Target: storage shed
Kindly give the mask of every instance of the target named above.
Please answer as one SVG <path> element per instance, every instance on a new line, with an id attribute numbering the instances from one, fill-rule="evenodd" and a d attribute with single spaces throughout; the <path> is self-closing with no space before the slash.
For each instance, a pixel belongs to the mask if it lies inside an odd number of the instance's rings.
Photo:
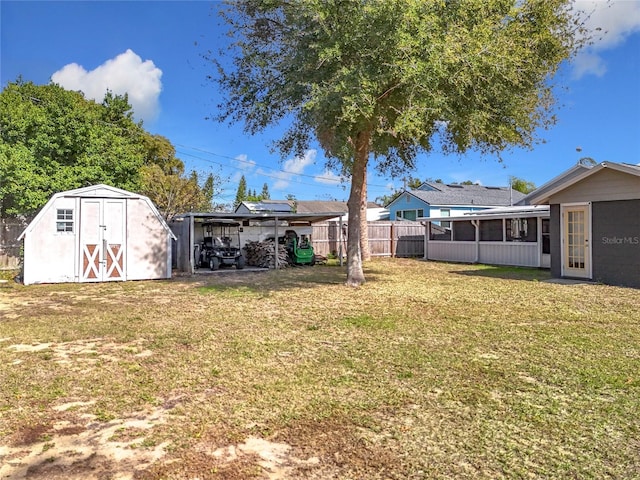
<path id="1" fill-rule="evenodd" d="M 605 162 L 589 168 L 572 169 L 527 196 L 526 200 L 532 204 L 548 204 L 550 208 L 550 228 L 551 272 L 554 277 L 563 277 L 594 280 L 608 284 L 640 288 L 640 166 L 622 163 Z"/>
<path id="2" fill-rule="evenodd" d="M 171 278 L 171 242 L 175 237 L 164 220 L 148 197 L 99 183 L 99 185 L 56 193 L 47 203 L 18 238 L 24 240 L 24 259 L 23 280 L 25 284 L 48 283 L 118 281 Z"/>

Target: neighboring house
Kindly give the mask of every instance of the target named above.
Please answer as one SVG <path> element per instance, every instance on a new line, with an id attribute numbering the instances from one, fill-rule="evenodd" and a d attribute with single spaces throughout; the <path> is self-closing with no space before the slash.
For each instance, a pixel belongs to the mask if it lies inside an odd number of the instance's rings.
<path id="1" fill-rule="evenodd" d="M 19 240 L 24 239 L 24 263 L 23 280 L 25 284 L 44 283 L 118 281 L 133 280 L 171 278 L 171 242 L 175 237 L 164 220 L 148 197 L 100 184 L 93 186 L 56 193 L 45 205 L 20 236 Z"/>
<path id="2" fill-rule="evenodd" d="M 549 182 L 527 196 L 526 201 L 532 204 L 550 205 L 550 228 L 551 274 L 555 277 L 587 279 L 615 285 L 640 287 L 640 166 L 622 163 L 605 162 L 591 167 L 573 168 Z"/>
<path id="3" fill-rule="evenodd" d="M 417 189 L 404 192 L 400 195 L 387 206 L 390 220 L 406 220 L 415 221 L 421 217 L 445 217 L 461 215 L 470 212 L 491 208 L 514 205 L 521 200 L 525 195 L 508 187 L 496 187 L 477 185 L 469 185 L 447 184 L 431 182 L 425 182 Z"/>
<path id="4" fill-rule="evenodd" d="M 345 214 L 342 219 L 345 223 L 348 219 L 348 207 L 346 202 L 334 201 L 316 201 L 294 200 L 263 200 L 259 202 L 244 201 L 236 208 L 235 213 L 278 213 L 276 212 L 289 213 L 322 214 L 330 212 L 340 212 Z M 389 218 L 387 210 L 373 202 L 369 202 L 367 206 L 367 221 L 387 220 Z M 339 217 L 331 220 L 338 221 Z"/>

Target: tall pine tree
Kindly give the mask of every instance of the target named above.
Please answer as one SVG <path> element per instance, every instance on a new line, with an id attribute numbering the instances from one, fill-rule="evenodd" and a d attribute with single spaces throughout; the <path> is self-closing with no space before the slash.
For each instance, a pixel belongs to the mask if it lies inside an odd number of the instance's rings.
<path id="1" fill-rule="evenodd" d="M 239 182 L 234 203 L 234 208 L 237 208 L 243 201 L 247 200 L 248 193 L 247 192 L 247 186 L 245 177 L 242 175 Z"/>

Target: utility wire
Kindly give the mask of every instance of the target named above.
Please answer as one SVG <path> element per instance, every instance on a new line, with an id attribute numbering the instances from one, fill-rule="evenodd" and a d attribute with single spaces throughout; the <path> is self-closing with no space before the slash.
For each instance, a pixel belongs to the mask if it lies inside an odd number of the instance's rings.
<path id="1" fill-rule="evenodd" d="M 217 157 L 253 166 L 257 166 L 263 168 L 293 176 L 305 177 L 307 178 L 333 180 L 332 178 L 321 175 L 313 175 L 301 173 L 297 173 L 275 168 L 249 160 L 245 160 L 216 153 L 196 147 L 189 146 L 182 144 L 174 144 L 178 146 Z M 293 179 L 285 179 L 276 175 L 272 175 L 262 172 L 261 175 L 280 180 L 291 181 L 303 185 L 317 186 L 331 188 L 335 186 L 340 186 L 345 182 L 336 181 L 333 186 L 322 185 L 320 181 L 312 184 Z M 229 164 L 226 164 L 182 151 L 180 153 L 200 160 L 218 165 L 235 169 L 244 172 L 243 168 Z M 368 184 L 367 187 L 379 188 L 388 191 L 389 189 L 387 185 Z M 346 179 L 346 177 L 338 177 Z"/>

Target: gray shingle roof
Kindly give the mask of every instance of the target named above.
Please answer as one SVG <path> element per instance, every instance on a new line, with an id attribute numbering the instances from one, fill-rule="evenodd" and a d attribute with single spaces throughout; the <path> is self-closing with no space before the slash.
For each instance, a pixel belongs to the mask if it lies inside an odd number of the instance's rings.
<path id="1" fill-rule="evenodd" d="M 491 206 L 508 206 L 516 203 L 526 196 L 522 193 L 515 190 L 510 191 L 510 187 L 492 187 L 480 185 L 453 185 L 434 183 L 425 184 L 434 189 L 430 190 L 411 190 L 410 193 L 425 202 L 431 205 L 468 205 Z"/>

